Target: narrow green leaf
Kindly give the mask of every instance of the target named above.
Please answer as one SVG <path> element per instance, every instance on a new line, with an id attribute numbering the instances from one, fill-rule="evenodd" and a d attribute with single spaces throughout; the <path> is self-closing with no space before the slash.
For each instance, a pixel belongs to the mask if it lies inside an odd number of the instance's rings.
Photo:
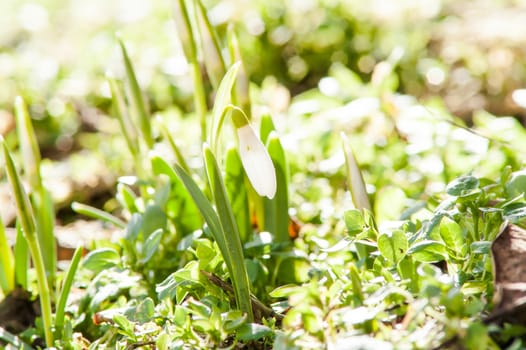
<path id="1" fill-rule="evenodd" d="M 197 61 L 197 55 L 196 42 L 192 28 L 188 9 L 185 0 L 177 0 L 173 2 L 174 6 L 174 15 L 176 26 L 178 36 L 180 40 L 186 57 L 189 62 Z"/>
<path id="2" fill-rule="evenodd" d="M 24 290 L 28 290 L 28 281 L 29 259 L 29 250 L 27 242 L 23 236 L 22 229 L 19 221 L 17 219 L 16 230 L 17 234 L 15 243 L 14 248 L 14 252 L 15 272 L 14 270 L 15 285 L 20 285 Z"/>
<path id="3" fill-rule="evenodd" d="M 247 271 L 244 262 L 244 257 L 242 245 L 236 223 L 217 162 L 209 147 L 205 145 L 204 150 L 205 162 L 207 174 L 219 217 L 222 230 L 221 231 L 224 236 L 224 240 L 228 249 L 222 253 L 225 261 L 230 260 L 230 264 L 231 268 L 230 272 L 234 287 L 238 306 L 242 311 L 247 313 L 248 320 L 252 322 L 253 318 L 252 305 L 250 299 L 250 289 Z"/>
<path id="4" fill-rule="evenodd" d="M 126 209 L 127 209 L 129 213 L 133 214 L 139 212 L 136 203 L 136 196 L 132 189 L 128 186 L 122 183 L 117 183 L 117 192 L 116 197 L 121 205 Z"/>
<path id="5" fill-rule="evenodd" d="M 301 288 L 297 285 L 293 284 L 286 284 L 288 285 L 283 285 L 276 288 L 272 291 L 269 294 L 270 297 L 275 298 L 287 298 L 297 292 Z"/>
<path id="6" fill-rule="evenodd" d="M 242 58 L 237 37 L 235 33 L 233 25 L 229 25 L 227 29 L 227 35 L 228 45 L 231 61 L 232 64 L 238 61 L 242 62 L 236 82 L 235 87 L 235 92 L 233 96 L 233 100 L 234 104 L 240 106 L 241 108 L 246 114 L 250 121 L 252 117 L 250 95 L 250 84 L 243 59 Z"/>
<path id="7" fill-rule="evenodd" d="M 108 80 L 110 87 L 114 112 L 119 122 L 121 130 L 129 150 L 133 157 L 138 157 L 140 153 L 139 149 L 140 145 L 138 137 L 138 133 L 128 113 L 122 89 L 114 78 L 108 76 Z"/>
<path id="8" fill-rule="evenodd" d="M 246 242 L 252 229 L 248 204 L 247 188 L 245 186 L 245 173 L 237 150 L 234 146 L 227 151 L 225 162 L 225 185 L 232 207 L 242 242 Z"/>
<path id="9" fill-rule="evenodd" d="M 408 243 L 407 238 L 404 232 L 396 230 L 390 234 L 383 234 L 378 237 L 378 248 L 381 254 L 392 264 L 396 264 L 406 255 L 408 248 Z"/>
<path id="10" fill-rule="evenodd" d="M 355 265 L 350 265 L 350 274 L 352 285 L 353 295 L 357 298 L 361 305 L 362 301 L 363 303 L 364 297 L 362 289 L 361 279 L 358 270 Z"/>
<path id="11" fill-rule="evenodd" d="M 0 215 L 0 287 L 4 295 L 7 295 L 13 289 L 15 285 L 14 272 L 14 258 L 13 253 L 11 249 L 8 244 L 7 237 L 3 223 Z"/>
<path id="12" fill-rule="evenodd" d="M 208 18 L 205 7 L 203 5 L 200 0 L 194 0 L 196 14 L 200 37 L 202 52 L 206 69 L 211 81 L 213 88 L 217 89 L 226 71 L 226 66 L 221 51 L 217 36 Z"/>
<path id="13" fill-rule="evenodd" d="M 30 197 L 32 206 L 34 208 L 38 241 L 43 257 L 49 286 L 54 285 L 55 281 L 57 258 L 57 248 L 56 239 L 54 233 L 55 212 L 54 207 L 53 200 L 50 193 L 45 187 L 41 186 L 40 188 L 32 193 Z"/>
<path id="14" fill-rule="evenodd" d="M 237 62 L 230 67 L 221 82 L 217 90 L 212 113 L 212 122 L 211 124 L 212 128 L 210 132 L 210 144 L 213 150 L 217 151 L 217 143 L 223 122 L 226 115 L 225 111 L 227 107 L 231 102 L 232 91 L 240 66 L 240 62 Z"/>
<path id="15" fill-rule="evenodd" d="M 276 129 L 274 123 L 270 114 L 266 113 L 262 115 L 260 123 L 260 137 L 261 141 L 265 144 L 267 144 L 268 137 L 272 131 L 276 131 Z"/>
<path id="16" fill-rule="evenodd" d="M 104 221 L 111 223 L 117 227 L 123 229 L 126 227 L 126 223 L 114 216 L 106 212 L 88 205 L 82 204 L 74 201 L 71 205 L 72 210 L 79 214 L 83 215 Z"/>
<path id="17" fill-rule="evenodd" d="M 146 107 L 143 96 L 134 71 L 133 66 L 126 50 L 124 43 L 119 38 L 119 43 L 124 62 L 127 79 L 126 81 L 130 95 L 129 99 L 134 111 L 136 114 L 140 128 L 141 135 L 149 150 L 153 148 L 154 141 L 152 135 L 150 120 Z"/>
<path id="18" fill-rule="evenodd" d="M 191 233 L 201 227 L 203 222 L 200 210 L 182 181 L 166 160 L 158 156 L 154 156 L 150 159 L 152 168 L 155 175 L 163 174 L 169 176 L 172 187 L 171 192 L 174 196 L 168 200 L 166 211 L 166 213 L 170 218 L 177 217 L 175 224 L 178 231 L 182 233 Z"/>
<path id="19" fill-rule="evenodd" d="M 16 203 L 17 217 L 20 221 L 24 235 L 28 241 L 36 241 L 36 226 L 34 218 L 35 217 L 28 197 L 25 191 L 20 178 L 15 167 L 13 160 L 5 142 L 1 141 L 3 148 L 4 157 L 6 170 Z"/>
<path id="20" fill-rule="evenodd" d="M 228 248 L 221 232 L 221 225 L 218 216 L 214 210 L 207 197 L 203 193 L 199 187 L 191 177 L 176 163 L 173 168 L 168 165 L 164 159 L 154 155 L 151 160 L 152 164 L 154 164 L 154 168 L 170 177 L 175 175 L 176 179 L 180 179 L 197 206 L 219 246 L 222 252 Z M 228 266 L 229 262 L 225 260 Z"/>
<path id="21" fill-rule="evenodd" d="M 23 162 L 23 168 L 30 185 L 30 202 L 34 212 L 35 225 L 39 244 L 40 245 L 49 284 L 53 286 L 56 269 L 56 244 L 53 229 L 55 216 L 52 199 L 48 191 L 43 187 L 40 172 L 40 162 L 41 158 L 37 140 L 26 105 L 21 97 L 15 98 L 15 112 L 17 123 L 17 130 Z"/>
<path id="22" fill-rule="evenodd" d="M 37 140 L 26 105 L 21 97 L 17 96 L 15 100 L 15 112 L 17 127 L 17 133 L 21 150 L 24 170 L 30 185 L 33 190 L 37 190 L 41 187 L 40 162 L 41 158 Z"/>
<path id="23" fill-rule="evenodd" d="M 79 263 L 82 257 L 83 248 L 80 244 L 76 249 L 70 262 L 63 285 L 61 289 L 59 298 L 56 309 L 55 323 L 55 327 L 57 334 L 57 339 L 62 338 L 62 334 L 64 323 L 65 310 L 68 298 Z"/>
<path id="24" fill-rule="evenodd" d="M 21 224 L 22 231 L 27 242 L 32 259 L 37 275 L 37 280 L 46 344 L 49 348 L 53 343 L 53 336 L 51 332 L 51 303 L 50 294 L 43 257 L 42 256 L 41 247 L 39 246 L 36 231 L 35 217 L 28 197 L 23 187 L 22 182 L 14 165 L 13 160 L 5 142 L 0 137 L 0 143 L 2 144 L 7 175 L 14 195 L 17 211 L 17 217 Z"/>
<path id="25" fill-rule="evenodd" d="M 188 173 L 190 173 L 190 169 L 181 151 L 175 142 L 172 136 L 164 123 L 160 122 L 158 124 L 163 136 L 168 142 L 173 152 L 176 157 L 177 161 L 184 170 Z"/>
<path id="26" fill-rule="evenodd" d="M 366 210 L 371 211 L 371 207 L 367 193 L 365 183 L 362 174 L 350 145 L 348 143 L 346 136 L 342 133 L 341 135 L 346 162 L 347 170 L 348 184 L 352 197 L 353 203 L 356 209 L 362 210 Z"/>
<path id="27" fill-rule="evenodd" d="M 288 210 L 289 206 L 288 199 L 288 166 L 284 150 L 278 137 L 275 132 L 271 132 L 268 137 L 267 146 L 268 151 L 274 165 L 276 174 L 276 193 L 273 199 L 264 198 L 265 215 L 264 230 L 271 232 L 275 235 L 276 242 L 286 242 L 290 241 L 288 231 L 289 219 Z M 271 218 L 269 226 L 266 218 Z"/>
<path id="28" fill-rule="evenodd" d="M 21 340 L 20 338 L 4 329 L 3 327 L 0 327 L 0 340 L 7 343 L 8 344 L 12 345 L 15 349 L 24 350 L 34 350 L 34 348 L 29 345 Z"/>

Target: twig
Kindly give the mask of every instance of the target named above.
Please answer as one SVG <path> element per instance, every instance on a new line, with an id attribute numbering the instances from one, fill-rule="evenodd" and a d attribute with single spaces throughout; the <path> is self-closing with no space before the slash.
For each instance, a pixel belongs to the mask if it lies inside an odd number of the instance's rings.
<path id="1" fill-rule="evenodd" d="M 274 317 L 277 322 L 282 322 L 284 315 L 277 313 L 273 310 L 265 305 L 254 296 L 252 294 L 250 297 L 255 320 L 256 322 L 261 323 L 263 318 L 267 318 Z M 209 281 L 217 286 L 227 293 L 232 300 L 234 293 L 233 287 L 229 283 L 224 281 L 216 275 L 203 270 L 200 271 Z"/>

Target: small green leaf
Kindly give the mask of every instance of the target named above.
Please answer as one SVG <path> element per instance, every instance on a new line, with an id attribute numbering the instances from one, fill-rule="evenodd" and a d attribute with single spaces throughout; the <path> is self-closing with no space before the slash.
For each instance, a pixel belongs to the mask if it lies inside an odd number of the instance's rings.
<path id="1" fill-rule="evenodd" d="M 491 341 L 488 334 L 488 330 L 485 325 L 480 322 L 472 322 L 468 327 L 464 341 L 465 343 L 466 349 L 471 350 L 488 349 L 489 342 Z"/>
<path id="2" fill-rule="evenodd" d="M 463 234 L 462 229 L 459 224 L 447 217 L 443 217 L 443 218 L 440 224 L 440 234 L 447 248 L 448 249 L 455 253 L 455 256 L 465 256 L 467 248 L 464 242 L 464 238 Z"/>
<path id="3" fill-rule="evenodd" d="M 506 205 L 503 209 L 503 217 L 513 223 L 517 223 L 517 222 L 525 217 L 526 217 L 526 204 L 522 203 L 513 203 Z"/>
<path id="4" fill-rule="evenodd" d="M 125 239 L 131 243 L 134 243 L 137 239 L 142 229 L 142 215 L 137 213 L 132 215 L 131 219 L 130 219 L 126 228 Z"/>
<path id="5" fill-rule="evenodd" d="M 148 236 L 149 237 L 145 240 L 144 245 L 142 248 L 142 253 L 143 257 L 140 261 L 140 263 L 144 264 L 148 262 L 157 251 L 162 237 L 163 231 L 163 229 L 159 228 Z"/>
<path id="6" fill-rule="evenodd" d="M 239 328 L 237 334 L 237 338 L 242 341 L 252 341 L 260 339 L 272 333 L 272 331 L 269 327 L 259 324 L 253 323 L 249 323 L 244 325 Z"/>
<path id="7" fill-rule="evenodd" d="M 362 212 L 356 209 L 346 210 L 344 214 L 344 219 L 345 223 L 349 236 L 354 236 L 359 233 L 363 231 L 365 227 L 365 224 Z"/>
<path id="8" fill-rule="evenodd" d="M 408 247 L 408 243 L 407 238 L 404 232 L 400 231 L 395 231 L 390 234 L 383 234 L 378 237 L 378 248 L 381 254 L 392 264 L 396 264 L 406 255 Z"/>
<path id="9" fill-rule="evenodd" d="M 477 242 L 472 242 L 470 246 L 470 249 L 473 254 L 489 254 L 491 247 L 492 242 L 488 241 L 475 241 Z"/>
<path id="10" fill-rule="evenodd" d="M 194 241 L 196 246 L 195 250 L 197 258 L 199 263 L 200 269 L 205 269 L 210 261 L 211 261 L 216 257 L 217 253 L 215 248 L 212 243 L 209 239 L 198 239 Z"/>
<path id="11" fill-rule="evenodd" d="M 86 255 L 82 266 L 97 273 L 104 269 L 106 269 L 118 265 L 120 262 L 120 257 L 117 251 L 113 249 L 109 248 L 103 248 L 92 251 Z"/>
<path id="12" fill-rule="evenodd" d="M 238 317 L 228 317 L 232 319 L 229 319 L 225 320 L 223 325 L 224 329 L 228 332 L 231 332 L 237 329 L 246 323 L 246 315 L 237 315 L 240 313 L 235 311 L 233 312 L 229 312 L 235 314 L 233 315 Z"/>
<path id="13" fill-rule="evenodd" d="M 128 319 L 134 321 L 134 322 L 145 323 L 151 320 L 155 313 L 155 305 L 153 300 L 149 296 L 139 303 L 136 307 L 126 310 L 125 315 Z"/>
<path id="14" fill-rule="evenodd" d="M 524 169 L 519 171 L 513 172 L 509 178 L 505 186 L 507 195 L 511 198 L 516 197 L 522 194 L 526 193 L 526 169 Z"/>
<path id="15" fill-rule="evenodd" d="M 413 291 L 418 291 L 418 277 L 413 259 L 409 256 L 408 255 L 398 263 L 398 270 L 402 279 L 408 280 Z"/>
<path id="16" fill-rule="evenodd" d="M 160 206 L 153 204 L 151 204 L 146 207 L 142 219 L 142 226 L 143 236 L 145 240 L 153 232 L 160 229 L 164 229 L 167 223 L 167 219 L 166 215 Z"/>
<path id="17" fill-rule="evenodd" d="M 115 313 L 112 318 L 115 323 L 119 328 L 119 332 L 127 336 L 133 340 L 134 341 L 136 341 L 136 339 L 134 323 L 128 320 L 125 316 L 118 313 Z"/>
<path id="18" fill-rule="evenodd" d="M 453 196 L 463 196 L 469 194 L 474 190 L 478 188 L 479 184 L 479 180 L 476 177 L 468 175 L 469 176 L 463 176 L 456 179 L 447 185 L 446 190 L 447 193 Z"/>
<path id="19" fill-rule="evenodd" d="M 414 260 L 421 262 L 438 262 L 444 260 L 447 254 L 445 245 L 440 242 L 428 240 L 424 240 L 412 245 L 408 251 L 408 255 L 412 256 Z"/>

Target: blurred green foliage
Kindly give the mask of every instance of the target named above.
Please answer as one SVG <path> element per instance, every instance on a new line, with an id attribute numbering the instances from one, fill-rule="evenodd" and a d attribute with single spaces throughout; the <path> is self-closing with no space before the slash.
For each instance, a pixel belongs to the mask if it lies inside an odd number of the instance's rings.
<path id="1" fill-rule="evenodd" d="M 494 113 L 524 116 L 524 112 L 512 99 L 513 90 L 521 88 L 526 76 L 524 65 L 524 38 L 517 34 L 526 18 L 525 1 L 463 2 L 447 0 L 418 1 L 406 0 L 396 2 L 347 0 L 281 1 L 277 2 L 225 0 L 204 2 L 213 25 L 224 38 L 228 24 L 234 22 L 250 78 L 259 85 L 270 73 L 295 94 L 315 86 L 335 64 L 344 64 L 364 79 L 370 78 L 377 63 L 386 59 L 396 50 L 402 54 L 396 69 L 399 79 L 398 90 L 418 97 L 441 95 L 451 112 L 467 117 L 474 111 L 485 108 Z M 0 3 L 0 22 L 5 29 L 0 40 L 0 111 L 6 119 L 16 95 L 22 95 L 30 107 L 40 142 L 46 151 L 51 148 L 50 154 L 68 152 L 79 145 L 78 134 L 89 130 L 116 131 L 115 125 L 107 122 L 110 93 L 103 74 L 107 69 L 122 74 L 114 32 L 119 31 L 130 44 L 129 50 L 152 111 L 162 110 L 174 105 L 184 110 L 191 109 L 192 89 L 185 60 L 175 30 L 170 2 L 113 1 L 71 1 L 65 4 L 55 0 L 36 2 L 9 1 Z"/>

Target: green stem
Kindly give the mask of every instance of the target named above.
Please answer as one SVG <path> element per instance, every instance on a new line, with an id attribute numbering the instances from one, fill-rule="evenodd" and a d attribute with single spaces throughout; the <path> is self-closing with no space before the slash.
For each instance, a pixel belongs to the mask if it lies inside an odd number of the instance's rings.
<path id="1" fill-rule="evenodd" d="M 479 229 L 479 219 L 478 208 L 474 206 L 471 208 L 473 219 L 473 224 L 474 238 L 477 242 L 478 241 L 481 239 Z"/>
<path id="2" fill-rule="evenodd" d="M 41 248 L 39 245 L 36 228 L 35 217 L 29 198 L 25 191 L 20 177 L 15 166 L 9 150 L 2 138 L 0 136 L 0 143 L 3 149 L 6 170 L 15 200 L 16 204 L 18 219 L 21 225 L 24 237 L 28 245 L 33 262 L 37 275 L 37 279 L 45 338 L 47 347 L 51 347 L 53 343 L 53 338 L 51 330 L 52 323 L 51 314 L 51 304 L 50 293 Z"/>
<path id="3" fill-rule="evenodd" d="M 41 310 L 46 343 L 47 347 L 51 347 L 53 344 L 53 338 L 51 329 L 52 321 L 51 299 L 49 287 L 47 282 L 46 271 L 41 250 L 36 240 L 30 239 L 28 242 L 29 247 L 33 260 L 37 276 L 37 280 L 39 292 Z"/>
<path id="4" fill-rule="evenodd" d="M 206 142 L 207 138 L 207 123 L 206 119 L 207 109 L 207 105 L 205 92 L 204 85 L 199 64 L 197 60 L 195 59 L 190 62 L 192 73 L 192 77 L 194 85 L 194 96 L 195 111 L 200 121 L 201 135 L 201 141 L 202 143 Z"/>

